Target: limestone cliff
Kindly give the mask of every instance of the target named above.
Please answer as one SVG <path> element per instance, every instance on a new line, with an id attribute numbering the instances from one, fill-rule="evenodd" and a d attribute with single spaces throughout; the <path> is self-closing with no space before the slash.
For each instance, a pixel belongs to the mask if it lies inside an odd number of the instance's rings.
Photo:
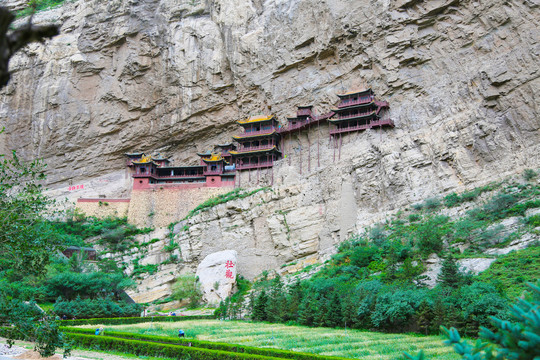
<path id="1" fill-rule="evenodd" d="M 186 260 L 237 245 L 245 249 L 246 262 L 238 268 L 251 274 L 262 269 L 263 265 L 248 268 L 245 264 L 266 261 L 265 268 L 311 254 L 324 254 L 351 231 L 382 218 L 386 212 L 430 196 L 481 184 L 530 168 L 540 168 L 540 126 L 538 93 L 540 86 L 539 2 L 535 0 L 512 1 L 420 0 L 336 1 L 326 0 L 185 0 L 76 1 L 36 15 L 35 22 L 61 22 L 63 33 L 45 46 L 33 45 L 12 60 L 13 80 L 1 93 L 0 124 L 6 126 L 6 133 L 0 136 L 0 150 L 15 149 L 26 158 L 43 157 L 49 166 L 49 184 L 57 196 L 66 194 L 68 183 L 84 183 L 86 187 L 70 196 L 126 195 L 130 186 L 122 153 L 133 150 L 160 151 L 178 162 L 195 163 L 195 151 L 210 149 L 212 144 L 228 141 L 238 128 L 234 121 L 259 112 L 274 112 L 282 122 L 299 105 L 312 103 L 321 114 L 337 103 L 336 93 L 371 85 L 378 96 L 389 101 L 395 129 L 376 129 L 345 136 L 339 155 L 325 128 L 310 134 L 309 149 L 306 132 L 289 140 L 289 156 L 274 168 L 276 189 L 255 195 L 262 201 L 245 200 L 242 211 L 221 206 L 211 229 L 194 226 L 182 234 Z M 246 227 L 237 221 L 250 221 L 252 232 L 239 235 L 231 229 Z"/>

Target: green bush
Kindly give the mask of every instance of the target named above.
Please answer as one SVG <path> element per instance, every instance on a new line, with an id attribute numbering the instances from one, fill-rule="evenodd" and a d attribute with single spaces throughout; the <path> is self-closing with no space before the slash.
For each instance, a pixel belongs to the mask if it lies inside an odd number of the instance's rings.
<path id="1" fill-rule="evenodd" d="M 36 11 L 40 11 L 57 6 L 63 3 L 66 0 L 32 0 L 28 2 L 30 5 L 34 5 Z M 32 6 L 31 8 L 30 6 L 26 8 L 17 12 L 17 18 L 23 17 L 31 15 L 33 12 Z"/>
<path id="2" fill-rule="evenodd" d="M 303 360 L 315 360 L 332 359 L 337 360 L 343 358 L 323 356 L 314 354 L 267 348 L 260 348 L 242 345 L 216 342 L 199 340 L 188 338 L 179 338 L 164 336 L 147 335 L 125 332 L 109 331 L 105 330 L 105 336 L 110 337 L 124 339 L 145 341 L 155 343 L 186 346 L 191 343 L 191 347 L 212 350 L 216 350 L 235 353 L 240 353 L 267 356 L 268 357 L 283 358 Z M 81 334 L 94 335 L 94 329 L 85 329 L 69 327 L 61 327 L 62 330 L 70 334 Z"/>
<path id="3" fill-rule="evenodd" d="M 189 300 L 188 307 L 193 308 L 197 307 L 201 303 L 202 299 L 202 293 L 198 279 L 194 274 L 185 274 L 179 276 L 176 280 L 172 287 L 172 293 L 171 297 L 176 300 L 180 301 L 185 300 Z"/>
<path id="4" fill-rule="evenodd" d="M 537 177 L 538 175 L 538 173 L 531 169 L 526 169 L 523 174 L 524 179 L 527 181 L 529 181 Z"/>
<path id="5" fill-rule="evenodd" d="M 110 299 L 78 299 L 71 301 L 58 300 L 54 305 L 53 311 L 57 315 L 61 317 L 65 316 L 69 318 L 79 318 L 79 319 L 100 317 L 101 318 L 115 318 L 121 316 L 136 316 L 140 314 L 142 310 L 142 306 L 138 304 L 131 304 L 119 302 L 114 302 Z"/>
<path id="6" fill-rule="evenodd" d="M 539 227 L 540 225 L 540 214 L 536 215 L 534 215 L 527 218 L 525 221 L 526 224 L 531 226 L 534 227 Z"/>
<path id="7" fill-rule="evenodd" d="M 117 296 L 119 292 L 134 285 L 134 281 L 125 277 L 121 272 L 113 273 L 94 272 L 86 273 L 80 273 L 65 271 L 56 274 L 46 280 L 44 285 L 48 298 L 54 299 L 60 296 L 66 299 L 71 300 L 79 296 L 83 298 L 91 298 L 113 296 Z"/>
<path id="8" fill-rule="evenodd" d="M 211 315 L 192 315 L 190 316 L 174 316 L 152 317 L 134 317 L 112 318 L 91 318 L 87 319 L 67 320 L 62 320 L 61 323 L 64 326 L 96 325 L 123 325 L 144 323 L 157 321 L 158 318 L 160 322 L 174 322 L 190 320 L 208 319 L 212 319 L 215 317 Z"/>
<path id="9" fill-rule="evenodd" d="M 67 329 L 70 337 L 75 340 L 76 345 L 84 347 L 90 347 L 98 345 L 100 350 L 116 350 L 140 356 L 153 356 L 179 358 L 202 359 L 269 359 L 281 358 L 301 360 L 344 360 L 344 358 L 289 351 L 276 349 L 257 348 L 239 345 L 203 341 L 192 339 L 179 339 L 161 336 L 141 335 L 129 333 L 111 332 L 106 331 L 105 336 L 85 335 L 93 333 L 93 329 L 82 331 Z"/>
<path id="10" fill-rule="evenodd" d="M 493 331 L 483 326 L 480 331 L 480 338 L 473 345 L 466 340 L 462 340 L 456 328 L 440 328 L 448 339 L 445 344 L 452 345 L 456 353 L 462 356 L 463 360 L 480 360 L 501 359 L 530 360 L 540 358 L 540 280 L 536 285 L 528 284 L 533 293 L 526 299 L 519 299 L 510 309 L 513 323 L 496 317 L 491 317 L 491 322 L 495 330 Z M 405 353 L 406 358 L 412 360 L 425 360 L 424 354 L 421 350 L 417 357 Z"/>
<path id="11" fill-rule="evenodd" d="M 415 233 L 415 244 L 423 255 L 427 255 L 440 252 L 443 247 L 443 240 L 448 234 L 449 228 L 449 218 L 446 216 L 435 216 L 429 218 L 418 226 L 417 230 Z"/>
<path id="12" fill-rule="evenodd" d="M 429 198 L 424 201 L 424 208 L 428 210 L 434 210 L 440 207 L 441 203 L 439 199 L 437 198 Z"/>

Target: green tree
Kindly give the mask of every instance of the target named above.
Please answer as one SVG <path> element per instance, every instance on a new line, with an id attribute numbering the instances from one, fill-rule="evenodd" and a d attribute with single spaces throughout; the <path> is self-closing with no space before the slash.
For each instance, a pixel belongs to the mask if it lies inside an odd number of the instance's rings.
<path id="1" fill-rule="evenodd" d="M 262 290 L 260 294 L 256 297 L 255 302 L 253 308 L 253 319 L 259 321 L 264 321 L 268 320 L 267 308 L 268 304 L 268 297 L 265 290 Z"/>
<path id="2" fill-rule="evenodd" d="M 186 274 L 178 277 L 175 283 L 172 287 L 172 298 L 179 301 L 189 300 L 188 307 L 194 308 L 198 306 L 202 299 L 202 292 L 200 288 L 200 284 L 196 275 L 192 274 Z"/>
<path id="3" fill-rule="evenodd" d="M 445 344 L 453 346 L 456 353 L 462 356 L 462 359 L 471 360 L 511 359 L 518 360 L 531 360 L 540 358 L 540 280 L 536 285 L 528 284 L 532 291 L 527 299 L 518 299 L 510 309 L 513 322 L 502 320 L 496 317 L 491 317 L 491 322 L 495 329 L 494 331 L 482 327 L 479 334 L 480 338 L 473 345 L 461 338 L 458 331 L 454 328 L 448 329 L 442 326 L 441 329 L 448 339 Z M 425 360 L 423 350 L 415 356 L 405 353 L 406 358 L 412 360 Z"/>
<path id="4" fill-rule="evenodd" d="M 457 263 L 451 254 L 449 254 L 442 263 L 440 273 L 438 274 L 437 281 L 443 285 L 448 287 L 457 288 L 463 282 L 464 278 L 463 274 L 460 272 L 459 267 Z"/>

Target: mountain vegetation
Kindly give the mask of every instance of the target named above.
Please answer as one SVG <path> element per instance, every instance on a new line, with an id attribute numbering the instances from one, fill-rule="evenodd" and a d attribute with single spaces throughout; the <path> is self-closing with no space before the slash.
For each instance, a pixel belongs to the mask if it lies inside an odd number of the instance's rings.
<path id="1" fill-rule="evenodd" d="M 529 182 L 508 181 L 489 185 L 460 194 L 453 193 L 441 199 L 429 199 L 400 212 L 383 223 L 378 224 L 340 245 L 336 254 L 309 279 L 295 281 L 293 276 L 283 279 L 275 274 L 273 278 L 266 273 L 253 285 L 251 293 L 244 287 L 243 295 L 228 299 L 215 311 L 220 318 L 238 318 L 247 315 L 257 321 L 296 323 L 309 326 L 346 327 L 391 332 L 418 332 L 426 334 L 438 333 L 441 325 L 452 327 L 469 336 L 477 335 L 479 327 L 492 327 L 489 319 L 494 316 L 502 320 L 508 319 L 508 303 L 525 290 L 525 283 L 540 278 L 539 244 L 532 242 L 526 249 L 499 256 L 491 268 L 477 276 L 463 271 L 457 262 L 461 259 L 485 257 L 488 249 L 502 249 L 526 234 L 537 234 L 536 215 L 526 216 L 527 210 L 540 208 L 540 187 L 528 177 Z M 436 286 L 426 287 L 426 277 L 422 275 L 427 270 L 428 258 L 434 254 L 443 259 Z M 519 223 L 510 231 L 500 224 L 502 220 L 512 218 Z M 448 215 L 464 203 L 469 210 L 458 211 L 457 217 Z"/>

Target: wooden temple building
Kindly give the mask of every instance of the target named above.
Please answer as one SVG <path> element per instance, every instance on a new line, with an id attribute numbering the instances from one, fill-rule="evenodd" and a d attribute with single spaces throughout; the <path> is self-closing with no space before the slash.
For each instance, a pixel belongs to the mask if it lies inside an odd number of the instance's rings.
<path id="1" fill-rule="evenodd" d="M 337 95 L 340 100 L 336 108 L 323 115 L 314 115 L 313 106 L 299 106 L 295 117 L 289 117 L 285 126 L 281 126 L 274 115 L 256 115 L 236 122 L 245 130 L 232 138 L 238 144 L 230 143 L 216 145 L 212 151 L 197 154 L 200 158 L 200 164 L 196 166 L 170 166 L 170 160 L 161 156 L 149 156 L 143 153 L 127 153 L 127 163 L 134 179 L 133 189 L 147 189 L 156 186 L 171 186 L 184 188 L 236 186 L 236 172 L 247 170 L 251 180 L 251 170 L 257 170 L 257 180 L 261 169 L 272 170 L 275 161 L 280 159 L 283 153 L 290 154 L 291 134 L 307 130 L 308 152 L 312 151 L 309 130 L 317 126 L 317 159 L 319 167 L 319 148 L 320 124 L 328 121 L 330 138 L 334 145 L 334 160 L 336 150 L 339 146 L 339 158 L 341 153 L 342 134 L 374 128 L 394 127 L 394 122 L 386 116 L 389 108 L 388 102 L 376 100 L 373 90 L 369 89 Z M 311 168 L 311 157 L 308 153 L 308 172 Z M 240 186 L 240 177 L 238 177 L 238 186 Z M 271 178 L 273 183 L 273 172 Z"/>
<path id="2" fill-rule="evenodd" d="M 232 137 L 239 145 L 236 150 L 230 151 L 237 170 L 258 169 L 272 167 L 275 160 L 280 159 L 281 153 L 279 148 L 280 136 L 277 119 L 273 116 L 260 115 L 236 122 L 244 128 L 244 132 Z"/>
<path id="3" fill-rule="evenodd" d="M 385 126 L 394 127 L 393 121 L 389 119 L 382 119 L 381 116 L 389 107 L 388 101 L 377 101 L 371 88 L 363 91 L 352 92 L 344 94 L 338 94 L 340 101 L 336 109 L 331 110 L 336 114 L 333 118 L 328 120 L 330 124 L 330 136 L 334 135 L 344 133 L 369 129 L 375 127 L 381 127 Z"/>

